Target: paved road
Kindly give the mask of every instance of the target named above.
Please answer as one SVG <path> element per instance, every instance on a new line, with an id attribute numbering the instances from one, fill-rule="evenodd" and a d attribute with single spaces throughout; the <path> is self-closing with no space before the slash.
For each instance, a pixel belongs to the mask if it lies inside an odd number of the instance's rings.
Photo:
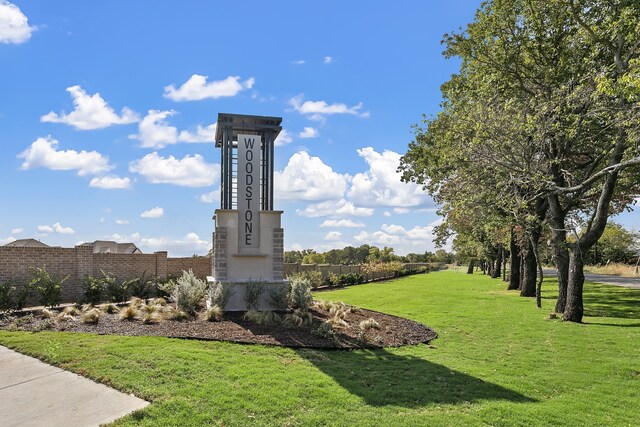
<path id="1" fill-rule="evenodd" d="M 113 421 L 136 410 L 144 408 L 149 403 L 134 396 L 125 394 L 77 375 L 52 366 L 4 347 L 0 345 L 0 426 L 6 427 L 21 426 L 73 427 L 96 426 Z"/>
<path id="2" fill-rule="evenodd" d="M 640 278 L 632 278 L 609 275 L 605 275 L 585 273 L 585 280 L 588 281 L 606 284 L 623 287 L 635 289 L 640 289 Z M 556 276 L 556 270 L 548 269 L 550 270 L 545 269 L 542 273 L 546 276 Z"/>

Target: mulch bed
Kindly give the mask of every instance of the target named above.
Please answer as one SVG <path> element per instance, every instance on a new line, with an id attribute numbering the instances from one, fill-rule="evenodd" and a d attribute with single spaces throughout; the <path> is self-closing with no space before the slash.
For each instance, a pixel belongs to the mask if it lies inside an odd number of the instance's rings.
<path id="1" fill-rule="evenodd" d="M 56 321 L 44 319 L 39 314 L 24 314 L 0 315 L 0 329 L 27 331 L 59 331 L 92 333 L 110 335 L 137 336 L 157 336 L 177 338 L 227 341 L 240 343 L 272 345 L 292 347 L 327 348 L 341 348 L 345 349 L 395 347 L 429 342 L 437 337 L 437 333 L 429 327 L 411 320 L 365 309 L 358 309 L 346 318 L 347 326 L 335 329 L 334 338 L 328 338 L 317 333 L 317 327 L 329 317 L 329 313 L 319 307 L 313 307 L 310 311 L 314 318 L 312 325 L 297 327 L 282 325 L 260 325 L 243 320 L 243 312 L 227 312 L 221 322 L 211 322 L 199 319 L 186 321 L 165 320 L 156 324 L 143 324 L 141 320 L 126 321 L 120 320 L 117 315 L 103 313 L 97 324 L 85 324 L 78 320 Z M 379 323 L 380 329 L 369 329 L 364 336 L 358 336 L 360 322 L 372 318 Z"/>

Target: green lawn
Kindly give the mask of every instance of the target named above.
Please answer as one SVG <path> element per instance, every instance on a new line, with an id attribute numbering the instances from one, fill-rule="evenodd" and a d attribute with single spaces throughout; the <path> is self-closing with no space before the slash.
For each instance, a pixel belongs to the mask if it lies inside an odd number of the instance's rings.
<path id="1" fill-rule="evenodd" d="M 337 300 L 417 320 L 437 329 L 440 337 L 431 344 L 376 351 L 321 351 L 156 338 L 103 336 L 65 333 L 20 333 L 0 332 L 0 343 L 152 401 L 153 405 L 120 421 L 116 425 L 180 426 L 223 425 L 380 425 L 568 425 L 583 426 L 640 425 L 640 291 L 602 285 L 586 284 L 586 324 L 571 324 L 545 318 L 554 306 L 554 281 L 545 281 L 543 310 L 537 309 L 533 300 L 520 298 L 503 283 L 478 274 L 469 276 L 461 272 L 449 271 L 406 278 L 392 282 L 365 285 L 319 294 L 317 298 Z"/>

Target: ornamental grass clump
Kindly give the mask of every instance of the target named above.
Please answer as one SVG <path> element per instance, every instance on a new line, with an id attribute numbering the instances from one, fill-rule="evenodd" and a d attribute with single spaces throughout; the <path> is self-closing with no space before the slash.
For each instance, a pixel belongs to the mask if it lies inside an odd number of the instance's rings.
<path id="1" fill-rule="evenodd" d="M 98 308 L 93 308 L 89 310 L 82 313 L 80 317 L 81 322 L 88 324 L 97 324 L 102 313 Z"/>
<path id="2" fill-rule="evenodd" d="M 108 304 L 103 304 L 98 306 L 99 309 L 108 314 L 115 314 L 119 312 L 118 308 L 115 304 L 111 303 L 106 303 Z"/>
<path id="3" fill-rule="evenodd" d="M 46 308 L 40 310 L 40 314 L 43 318 L 47 319 L 51 319 L 55 317 L 55 313 L 50 310 Z"/>
<path id="4" fill-rule="evenodd" d="M 191 315 L 185 311 L 176 309 L 170 306 L 166 306 L 168 307 L 162 312 L 162 315 L 165 319 L 175 321 L 187 321 L 191 319 Z"/>
<path id="5" fill-rule="evenodd" d="M 145 324 L 156 324 L 162 321 L 163 319 L 161 313 L 157 311 L 152 311 L 154 312 L 149 312 L 145 313 L 142 319 L 142 323 Z"/>
<path id="6" fill-rule="evenodd" d="M 299 309 L 293 311 L 293 313 L 288 314 L 284 316 L 283 323 L 290 326 L 299 327 L 305 325 L 311 325 L 313 321 L 313 316 L 308 311 L 304 311 Z"/>
<path id="7" fill-rule="evenodd" d="M 170 298 L 174 301 L 179 309 L 181 309 L 190 314 L 194 314 L 204 299 L 207 291 L 207 284 L 196 277 L 192 270 L 184 271 L 181 277 L 177 279 L 175 286 L 170 294 Z"/>
<path id="8" fill-rule="evenodd" d="M 203 319 L 212 322 L 216 322 L 221 321 L 224 315 L 224 310 L 220 307 L 216 305 L 213 305 L 213 306 L 206 310 L 203 314 Z"/>
<path id="9" fill-rule="evenodd" d="M 118 316 L 120 320 L 132 321 L 133 320 L 137 317 L 138 317 L 139 313 L 138 309 L 132 304 L 131 304 L 121 309 Z"/>

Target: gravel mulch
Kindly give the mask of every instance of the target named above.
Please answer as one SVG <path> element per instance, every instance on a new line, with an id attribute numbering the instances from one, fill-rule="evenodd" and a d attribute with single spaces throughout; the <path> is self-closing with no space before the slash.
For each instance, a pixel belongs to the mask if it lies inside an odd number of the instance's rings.
<path id="1" fill-rule="evenodd" d="M 119 319 L 117 314 L 102 314 L 97 324 L 88 324 L 75 320 L 62 321 L 44 318 L 37 314 L 15 315 L 0 315 L 0 329 L 27 331 L 61 331 L 130 336 L 158 336 L 176 338 L 212 340 L 294 347 L 327 348 L 341 348 L 345 349 L 395 347 L 429 342 L 438 336 L 433 329 L 411 320 L 365 309 L 358 309 L 346 316 L 347 326 L 336 328 L 332 337 L 322 336 L 318 331 L 318 326 L 329 318 L 329 312 L 315 305 L 310 311 L 313 317 L 313 324 L 297 327 L 282 324 L 272 325 L 260 325 L 244 320 L 242 312 L 226 312 L 223 321 L 211 322 L 197 318 L 187 321 L 164 320 L 156 324 L 145 324 L 140 320 L 125 321 Z M 372 318 L 380 325 L 380 329 L 369 329 L 362 337 L 359 326 L 360 322 Z"/>

